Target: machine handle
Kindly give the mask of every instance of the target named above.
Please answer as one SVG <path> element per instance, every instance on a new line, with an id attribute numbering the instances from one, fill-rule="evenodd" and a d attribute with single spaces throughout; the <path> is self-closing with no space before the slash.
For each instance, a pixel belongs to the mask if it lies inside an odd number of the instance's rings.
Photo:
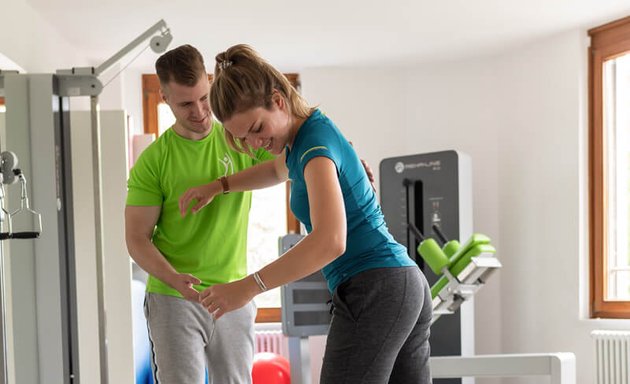
<path id="1" fill-rule="evenodd" d="M 39 238 L 40 234 L 40 232 L 30 231 L 25 231 L 27 232 L 22 232 L 12 233 L 10 237 L 13 239 L 32 239 Z"/>
<path id="2" fill-rule="evenodd" d="M 440 229 L 438 225 L 434 224 L 432 226 L 433 232 L 437 235 L 438 239 L 442 245 L 444 245 L 448 243 L 448 239 L 445 237 L 443 233 Z"/>

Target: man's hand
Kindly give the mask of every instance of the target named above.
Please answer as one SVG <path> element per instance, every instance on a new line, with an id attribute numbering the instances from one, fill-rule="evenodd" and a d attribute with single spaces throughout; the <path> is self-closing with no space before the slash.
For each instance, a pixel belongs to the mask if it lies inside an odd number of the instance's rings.
<path id="1" fill-rule="evenodd" d="M 192 286 L 195 285 L 201 284 L 201 280 L 189 274 L 177 274 L 170 280 L 170 285 L 179 292 L 180 292 L 185 299 L 195 302 L 200 302 L 200 293 Z"/>
<path id="2" fill-rule="evenodd" d="M 375 181 L 373 172 L 371 168 L 367 162 L 363 159 L 360 159 L 361 162 L 363 166 L 369 181 L 372 187 L 372 188 L 376 193 Z M 353 145 L 352 141 L 348 141 L 351 146 L 353 146 Z"/>
<path id="3" fill-rule="evenodd" d="M 373 172 L 370 166 L 369 165 L 365 160 L 361 159 L 360 160 L 364 168 L 367 175 L 369 181 L 374 191 L 376 192 L 375 181 Z"/>

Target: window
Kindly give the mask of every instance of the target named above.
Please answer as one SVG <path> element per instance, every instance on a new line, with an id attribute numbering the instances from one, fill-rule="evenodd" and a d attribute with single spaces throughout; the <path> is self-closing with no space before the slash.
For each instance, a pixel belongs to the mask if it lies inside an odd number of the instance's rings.
<path id="1" fill-rule="evenodd" d="M 630 107 L 630 16 L 588 31 L 592 41 L 589 50 L 589 124 L 589 168 L 591 295 L 591 317 L 630 318 Z"/>
<path id="2" fill-rule="evenodd" d="M 290 233 L 299 233 L 300 225 L 289 209 L 288 191 L 290 185 L 286 184 L 253 192 L 248 235 L 248 273 L 254 272 L 276 258 L 278 254 L 278 237 Z M 144 132 L 153 134 L 157 137 L 174 123 L 175 119 L 167 105 L 160 100 L 159 89 L 159 80 L 155 74 L 146 74 L 142 76 L 143 92 L 143 102 Z M 255 297 L 258 308 L 256 322 L 281 322 L 280 305 L 280 289 L 278 288 Z M 290 82 L 299 90 L 299 78 L 297 74 L 285 74 Z M 213 77 L 209 75 L 209 81 Z M 278 207 L 283 207 L 279 211 Z"/>

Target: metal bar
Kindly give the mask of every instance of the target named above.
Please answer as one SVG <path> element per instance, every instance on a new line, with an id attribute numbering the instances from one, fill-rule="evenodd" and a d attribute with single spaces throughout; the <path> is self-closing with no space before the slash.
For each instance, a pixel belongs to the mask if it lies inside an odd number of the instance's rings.
<path id="1" fill-rule="evenodd" d="M 289 337 L 288 340 L 289 353 L 291 365 L 291 382 L 294 384 L 311 384 L 310 360 L 309 345 L 309 341 L 308 337 Z"/>
<path id="2" fill-rule="evenodd" d="M 95 75 L 99 75 L 115 63 L 145 40 L 154 35 L 157 32 L 168 27 L 165 22 L 162 18 L 154 25 L 119 51 L 116 54 L 96 68 Z"/>
<path id="3" fill-rule="evenodd" d="M 6 311 L 5 281 L 4 260 L 4 255 L 3 251 L 4 245 L 0 243 L 0 344 L 0 384 L 7 384 L 8 382 L 7 378 L 8 374 L 7 369 L 8 369 L 7 358 L 8 354 L 7 347 Z M 0 206 L 4 208 L 3 196 L 0 196 Z"/>
<path id="4" fill-rule="evenodd" d="M 101 384 L 108 384 L 108 360 L 107 337 L 106 307 L 104 293 L 104 265 L 103 230 L 102 185 L 101 149 L 100 132 L 100 116 L 99 111 L 98 96 L 90 96 L 91 106 L 92 147 L 94 198 L 95 212 L 95 240 L 97 279 L 97 292 L 99 327 L 100 373 L 101 380 Z"/>
<path id="5" fill-rule="evenodd" d="M 575 355 L 571 353 L 551 353 L 547 354 L 521 354 L 468 356 L 470 357 L 456 356 L 434 357 L 430 358 L 432 377 L 437 378 L 480 377 L 508 377 L 531 376 L 549 376 L 552 384 L 576 384 L 576 376 Z"/>

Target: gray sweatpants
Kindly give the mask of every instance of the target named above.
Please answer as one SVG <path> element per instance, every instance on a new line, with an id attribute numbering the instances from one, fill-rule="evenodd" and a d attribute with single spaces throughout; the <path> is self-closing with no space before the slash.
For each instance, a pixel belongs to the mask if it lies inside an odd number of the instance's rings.
<path id="1" fill-rule="evenodd" d="M 151 293 L 147 293 L 145 299 L 145 310 L 152 349 L 152 370 L 155 384 L 205 384 L 205 374 L 207 366 L 209 384 L 248 384 L 252 382 L 251 374 L 254 350 L 254 322 L 256 310 L 253 302 L 216 320 L 199 304 L 181 298 Z"/>
<path id="2" fill-rule="evenodd" d="M 373 269 L 360 273 L 338 287 L 333 296 L 334 311 L 331 326 L 329 331 L 320 382 L 324 384 L 404 384 L 408 383 L 421 384 L 431 384 L 429 361 L 430 349 L 429 345 L 430 325 L 432 314 L 432 304 L 429 286 L 422 272 L 416 267 Z"/>

